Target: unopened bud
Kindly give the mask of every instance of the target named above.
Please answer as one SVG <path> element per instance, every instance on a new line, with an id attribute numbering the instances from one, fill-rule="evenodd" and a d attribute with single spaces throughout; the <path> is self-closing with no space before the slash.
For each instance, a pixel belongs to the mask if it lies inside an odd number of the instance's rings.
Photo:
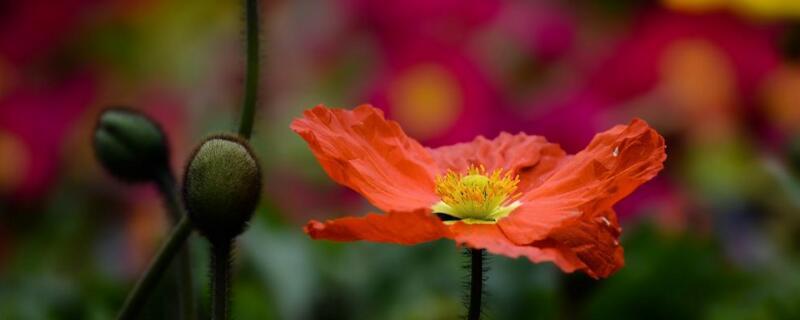
<path id="1" fill-rule="evenodd" d="M 196 150 L 190 159 L 185 172 L 183 190 L 184 202 L 191 220 L 197 230 L 212 242 L 229 240 L 243 232 L 253 213 L 260 197 L 261 185 L 260 169 L 257 160 L 246 141 L 236 136 L 220 135 L 207 138 Z"/>
<path id="2" fill-rule="evenodd" d="M 96 156 L 109 173 L 122 180 L 130 182 L 139 182 L 150 181 L 156 178 L 161 171 L 168 167 L 169 153 L 165 136 L 159 125 L 143 114 L 132 110 L 120 108 L 106 109 L 100 116 L 94 134 L 93 142 Z"/>

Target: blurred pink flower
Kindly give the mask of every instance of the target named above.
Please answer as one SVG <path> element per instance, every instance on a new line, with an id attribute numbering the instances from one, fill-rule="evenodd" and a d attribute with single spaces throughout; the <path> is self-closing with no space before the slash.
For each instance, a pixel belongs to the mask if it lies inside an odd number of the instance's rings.
<path id="1" fill-rule="evenodd" d="M 727 14 L 714 14 L 692 15 L 657 10 L 642 14 L 634 25 L 630 34 L 622 39 L 575 91 L 560 101 L 532 101 L 528 107 L 530 121 L 524 124 L 559 142 L 568 150 L 574 150 L 590 139 L 593 132 L 613 121 L 613 116 L 620 116 L 621 109 L 636 106 L 636 116 L 661 115 L 661 119 L 649 119 L 657 126 L 664 123 L 665 106 L 669 106 L 687 119 L 709 116 L 738 106 L 730 105 L 733 100 L 724 95 L 739 94 L 737 101 L 752 102 L 756 98 L 763 80 L 780 62 L 773 44 L 776 34 L 772 28 L 753 25 Z M 714 75 L 705 75 L 702 79 L 728 80 L 732 88 L 723 83 L 702 83 L 698 76 L 684 71 L 714 72 Z M 647 96 L 666 83 L 669 101 L 655 100 Z M 707 64 L 709 58 L 719 62 L 712 66 Z M 687 106 L 675 106 L 678 104 L 691 104 Z M 695 68 L 699 63 L 704 69 Z"/>
<path id="2" fill-rule="evenodd" d="M 577 28 L 575 18 L 564 8 L 564 4 L 552 1 L 537 1 L 535 2 L 505 2 L 495 20 L 500 33 L 505 36 L 509 36 L 538 60 L 549 61 L 564 55 L 573 47 Z"/>
<path id="3" fill-rule="evenodd" d="M 84 17 L 105 2 L 97 0 L 72 0 L 54 1 L 32 0 L 5 3 L 1 5 L 0 22 L 0 154 L 4 154 L 0 162 L 0 196 L 10 196 L 16 201 L 30 200 L 43 194 L 57 175 L 64 138 L 74 123 L 95 98 L 97 81 L 92 72 L 72 65 L 56 68 L 48 67 L 63 47 L 85 21 Z"/>
<path id="4" fill-rule="evenodd" d="M 552 141 L 560 144 L 562 148 L 568 152 L 576 152 L 586 145 L 600 128 L 606 125 L 603 111 L 608 107 L 589 95 L 576 95 L 563 101 L 536 101 L 527 106 L 526 110 L 531 110 L 527 121 L 520 124 L 522 130 L 527 130 L 537 134 L 549 137 Z"/>
<path id="5" fill-rule="evenodd" d="M 354 21 L 357 27 L 363 28 L 377 35 L 382 44 L 392 46 L 398 43 L 420 39 L 451 43 L 459 43 L 470 37 L 477 28 L 484 25 L 494 17 L 501 5 L 501 1 L 495 0 L 441 0 L 437 1 L 421 0 L 389 0 L 383 1 L 361 0 L 342 0 L 351 9 Z"/>
<path id="6" fill-rule="evenodd" d="M 0 194 L 12 196 L 16 200 L 29 200 L 42 194 L 57 175 L 62 149 L 62 142 L 74 123 L 92 102 L 96 94 L 96 82 L 90 74 L 80 74 L 58 83 L 50 84 L 20 86 L 0 97 L 0 152 L 3 156 L 0 161 Z"/>
<path id="7" fill-rule="evenodd" d="M 83 15 L 90 13 L 89 7 L 97 6 L 104 1 L 94 0 L 61 0 L 57 1 L 39 0 L 27 0 L 25 1 L 15 1 L 0 5 L 0 56 L 0 60 L 6 60 L 8 64 L 18 65 L 29 64 L 51 53 L 54 47 L 62 43 L 71 32 L 75 31 Z"/>
<path id="8" fill-rule="evenodd" d="M 773 45 L 777 35 L 776 30 L 768 25 L 758 25 L 747 22 L 733 15 L 722 13 L 700 14 L 684 14 L 659 10 L 643 14 L 632 27 L 633 32 L 616 46 L 609 59 L 587 78 L 585 89 L 606 100 L 611 104 L 617 104 L 651 89 L 659 82 L 662 59 L 672 46 L 683 41 L 704 41 L 721 50 L 729 60 L 735 74 L 737 87 L 745 99 L 752 99 L 762 80 L 779 62 L 779 57 Z"/>
<path id="9" fill-rule="evenodd" d="M 412 136 L 432 145 L 449 144 L 468 140 L 478 134 L 491 135 L 509 127 L 521 129 L 520 119 L 510 107 L 514 97 L 501 92 L 501 81 L 509 77 L 497 76 L 498 66 L 484 60 L 483 54 L 505 57 L 508 52 L 496 52 L 502 50 L 520 51 L 520 55 L 531 55 L 538 61 L 548 61 L 562 56 L 572 49 L 575 33 L 574 20 L 559 3 L 551 1 L 524 3 L 497 1 L 389 1 L 347 0 L 355 26 L 378 39 L 380 56 L 383 62 L 367 100 L 402 124 Z M 483 48 L 497 48 L 492 38 L 506 39 L 499 49 L 483 52 Z M 588 139 L 575 146 L 583 146 L 597 130 L 587 131 Z M 508 71 L 516 73 L 518 68 L 512 66 Z"/>
<path id="10" fill-rule="evenodd" d="M 777 34 L 775 29 L 768 25 L 755 25 L 730 14 L 720 13 L 694 15 L 658 10 L 642 14 L 632 28 L 632 32 L 615 47 L 610 56 L 586 80 L 583 88 L 575 95 L 594 102 L 590 110 L 583 110 L 580 103 L 572 108 L 573 112 L 561 111 L 561 115 L 581 113 L 580 119 L 589 123 L 597 123 L 624 112 L 619 107 L 631 108 L 638 116 L 659 115 L 651 120 L 657 126 L 673 126 L 682 137 L 696 143 L 699 138 L 718 139 L 732 134 L 737 120 L 758 97 L 764 80 L 779 64 L 779 55 L 774 45 Z M 637 197 L 629 199 L 620 208 L 620 216 L 630 219 L 655 202 L 673 205 L 683 203 L 678 189 L 662 181 Z M 676 214 L 659 214 L 655 216 L 660 219 L 686 220 Z M 680 146 L 680 141 L 671 138 L 669 145 Z M 588 113 L 594 120 L 584 120 Z M 679 212 L 680 208 L 666 211 Z"/>
<path id="11" fill-rule="evenodd" d="M 503 111 L 504 103 L 500 96 L 496 84 L 492 83 L 480 66 L 464 51 L 460 47 L 437 42 L 419 40 L 406 42 L 403 45 L 382 53 L 384 64 L 377 72 L 378 76 L 369 95 L 368 102 L 386 111 L 387 115 L 401 123 L 410 135 L 430 145 L 440 145 L 468 141 L 477 134 L 492 135 L 499 132 L 497 119 Z"/>

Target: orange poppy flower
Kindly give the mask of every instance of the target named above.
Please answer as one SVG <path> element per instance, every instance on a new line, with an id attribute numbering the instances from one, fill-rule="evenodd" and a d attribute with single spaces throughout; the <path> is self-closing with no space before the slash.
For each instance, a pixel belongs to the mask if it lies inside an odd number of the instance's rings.
<path id="1" fill-rule="evenodd" d="M 470 142 L 435 148 L 426 148 L 407 136 L 396 122 L 386 120 L 381 110 L 363 104 L 353 110 L 335 109 L 319 106 L 305 112 L 303 117 L 293 121 L 290 127 L 304 139 L 328 175 L 335 181 L 356 191 L 385 213 L 335 219 L 324 222 L 310 221 L 304 231 L 313 238 L 340 241 L 371 241 L 409 245 L 445 238 L 453 239 L 458 245 L 511 257 L 523 256 L 534 262 L 552 261 L 566 272 L 580 270 L 595 278 L 607 277 L 624 265 L 623 250 L 618 241 L 621 232 L 612 205 L 655 176 L 662 168 L 666 157 L 663 137 L 639 119 L 598 134 L 584 150 L 574 155 L 568 155 L 557 145 L 539 136 L 502 133 L 492 141 L 481 136 Z"/>

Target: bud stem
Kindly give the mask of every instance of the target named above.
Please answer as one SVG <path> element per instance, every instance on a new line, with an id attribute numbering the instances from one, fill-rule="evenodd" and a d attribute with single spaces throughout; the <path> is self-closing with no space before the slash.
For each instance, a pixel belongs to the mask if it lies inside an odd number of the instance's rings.
<path id="1" fill-rule="evenodd" d="M 163 245 L 150 265 L 128 296 L 117 318 L 121 320 L 137 319 L 137 315 L 147 298 L 155 287 L 172 260 L 180 250 L 192 231 L 192 227 L 188 217 L 184 216 L 174 228 L 168 239 Z"/>
<path id="2" fill-rule="evenodd" d="M 246 139 L 250 138 L 252 132 L 257 96 L 257 91 L 259 84 L 260 69 L 259 36 L 259 23 L 258 0 L 246 0 L 245 8 L 246 22 L 246 67 L 245 90 L 239 132 L 240 136 Z"/>
<path id="3" fill-rule="evenodd" d="M 469 249 L 471 261 L 470 265 L 470 291 L 468 313 L 467 320 L 479 320 L 481 315 L 484 275 L 483 277 L 484 268 L 483 264 L 485 251 L 482 249 Z"/>
<path id="4" fill-rule="evenodd" d="M 169 169 L 163 168 L 159 173 L 155 182 L 159 192 L 161 195 L 168 214 L 172 223 L 177 223 L 183 214 L 177 197 L 175 179 Z"/>
<path id="5" fill-rule="evenodd" d="M 211 286 L 212 299 L 211 308 L 212 320 L 227 320 L 230 313 L 231 266 L 232 262 L 231 250 L 234 242 L 233 238 L 224 240 L 213 241 L 211 245 L 212 247 L 211 268 L 212 273 Z"/>
<path id="6" fill-rule="evenodd" d="M 179 319 L 186 320 L 193 320 L 197 318 L 196 314 L 192 272 L 189 247 L 184 245 L 178 254 L 178 266 L 176 279 L 177 283 L 179 307 Z M 185 214 L 178 200 L 175 179 L 170 170 L 166 168 L 160 172 L 156 181 L 159 191 L 162 196 L 169 215 L 173 223 L 178 223 Z"/>

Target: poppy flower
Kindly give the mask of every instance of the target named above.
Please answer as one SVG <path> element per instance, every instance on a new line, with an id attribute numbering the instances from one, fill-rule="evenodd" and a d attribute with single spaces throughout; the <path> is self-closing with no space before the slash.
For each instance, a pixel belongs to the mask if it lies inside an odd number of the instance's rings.
<path id="1" fill-rule="evenodd" d="M 310 220 L 304 231 L 313 238 L 340 241 L 369 241 L 410 245 L 445 238 L 454 240 L 458 245 L 511 257 L 525 257 L 534 262 L 552 261 L 567 273 L 580 270 L 595 278 L 607 277 L 624 265 L 623 250 L 618 241 L 621 232 L 612 205 L 658 173 L 666 157 L 664 139 L 643 121 L 636 119 L 629 124 L 616 126 L 596 136 L 584 150 L 574 155 L 568 155 L 557 145 L 540 136 L 502 133 L 492 140 L 479 136 L 470 142 L 430 149 L 408 137 L 397 123 L 385 119 L 381 110 L 363 104 L 353 110 L 333 109 L 321 106 L 308 110 L 291 124 L 291 128 L 305 140 L 325 171 L 333 180 L 358 192 L 385 214 L 372 213 L 362 217 L 346 217 L 323 222 Z"/>

